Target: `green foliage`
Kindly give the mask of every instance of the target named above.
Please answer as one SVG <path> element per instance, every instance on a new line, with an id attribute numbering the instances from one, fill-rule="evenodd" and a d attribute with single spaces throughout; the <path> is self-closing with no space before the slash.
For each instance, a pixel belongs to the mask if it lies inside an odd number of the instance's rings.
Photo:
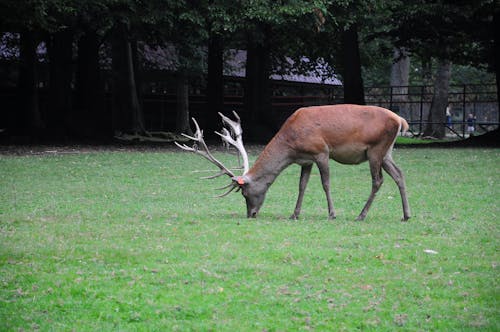
<path id="1" fill-rule="evenodd" d="M 495 84 L 496 80 L 494 74 L 487 71 L 487 69 L 481 66 L 476 67 L 461 65 L 452 66 L 451 84 L 461 85 L 480 84 Z"/>
<path id="2" fill-rule="evenodd" d="M 391 21 L 392 25 L 388 35 L 392 37 L 395 45 L 405 47 L 425 58 L 434 57 L 449 59 L 457 64 L 472 65 L 488 64 L 491 66 L 496 61 L 492 55 L 495 28 L 492 15 L 498 15 L 499 6 L 495 1 L 487 0 L 472 2 L 461 2 L 414 0 L 397 3 L 391 8 Z"/>
<path id="3" fill-rule="evenodd" d="M 180 68 L 192 68 L 195 72 L 203 69 L 201 49 L 205 48 L 210 33 L 224 36 L 226 47 L 245 48 L 246 37 L 250 34 L 255 41 L 264 43 L 264 34 L 253 33 L 265 25 L 271 33 L 270 46 L 275 69 L 296 71 L 313 70 L 319 60 L 326 61 L 330 66 L 331 71 L 341 72 L 339 35 L 344 29 L 356 22 L 360 28 L 360 49 L 367 82 L 380 83 L 387 81 L 386 69 L 390 64 L 393 46 L 406 46 L 414 55 L 446 57 L 452 58 L 454 63 L 477 67 L 487 63 L 492 70 L 493 24 L 492 15 L 499 10 L 494 1 L 486 0 L 473 3 L 417 0 L 403 2 L 395 0 L 387 1 L 372 0 L 354 1 L 347 0 L 281 1 L 262 0 L 252 1 L 206 0 L 194 1 L 157 0 L 149 1 L 127 0 L 84 1 L 66 0 L 53 0 L 21 1 L 5 0 L 0 3 L 0 10 L 5 18 L 2 23 L 5 31 L 18 31 L 25 28 L 51 32 L 67 28 L 78 29 L 92 28 L 106 37 L 116 20 L 125 21 L 130 25 L 135 39 L 154 44 L 174 43 L 178 47 Z M 291 68 L 284 57 L 290 57 L 295 60 L 295 68 Z M 309 58 L 309 62 L 300 61 L 305 56 Z"/>
<path id="4" fill-rule="evenodd" d="M 0 156 L 0 319 L 3 330 L 112 330 L 223 331 L 340 330 L 408 331 L 425 330 L 499 330 L 498 239 L 500 235 L 497 199 L 500 195 L 497 168 L 500 158 L 499 150 L 451 149 L 396 149 L 394 156 L 406 175 L 413 218 L 404 224 L 398 220 L 401 210 L 396 185 L 387 177 L 365 223 L 354 221 L 369 193 L 370 177 L 367 165 L 353 166 L 331 165 L 333 195 L 338 214 L 338 220 L 328 221 L 318 171 L 314 171 L 305 197 L 302 220 L 288 221 L 296 196 L 299 167 L 289 167 L 271 188 L 259 219 L 244 219 L 244 201 L 239 193 L 220 199 L 213 198 L 212 186 L 224 185 L 226 178 L 212 182 L 199 180 L 211 168 L 203 158 L 185 153 L 106 152 L 66 155 Z M 216 157 L 229 164 L 235 157 L 216 153 Z"/>
<path id="5" fill-rule="evenodd" d="M 474 67 L 463 65 L 452 65 L 452 69 L 450 81 L 451 86 L 452 85 L 495 84 L 495 75 L 491 73 L 483 66 Z M 365 86 L 386 86 L 390 85 L 390 74 L 392 62 L 390 55 L 386 53 L 385 57 L 381 57 L 375 62 L 371 62 L 370 66 L 363 67 L 363 77 Z M 422 67 L 422 63 L 417 55 L 413 55 L 410 61 L 410 85 L 427 85 L 432 84 L 435 65 L 435 61 L 432 61 L 430 75 L 430 77 L 424 77 L 424 69 Z"/>

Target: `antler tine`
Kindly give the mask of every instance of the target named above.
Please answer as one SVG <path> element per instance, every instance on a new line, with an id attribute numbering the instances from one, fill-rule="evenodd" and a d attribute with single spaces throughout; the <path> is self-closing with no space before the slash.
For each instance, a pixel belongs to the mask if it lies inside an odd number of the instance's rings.
<path id="1" fill-rule="evenodd" d="M 238 114 L 233 110 L 232 112 L 235 117 L 237 120 L 237 122 L 241 124 L 241 120 Z"/>
<path id="2" fill-rule="evenodd" d="M 244 174 L 248 172 L 249 168 L 248 156 L 243 144 L 242 137 L 242 131 L 241 122 L 240 118 L 234 110 L 233 112 L 237 120 L 237 121 L 232 120 L 219 112 L 223 122 L 230 126 L 231 132 L 227 128 L 223 128 L 222 133 L 216 132 L 223 140 L 225 142 L 234 146 L 238 151 L 242 157 L 243 163 Z"/>
<path id="3" fill-rule="evenodd" d="M 219 173 L 209 176 L 202 177 L 199 179 L 213 179 L 221 176 L 227 174 L 223 171 L 220 171 Z"/>
<path id="4" fill-rule="evenodd" d="M 241 136 L 242 132 L 241 123 L 241 121 L 238 115 L 236 115 L 237 122 L 225 116 L 220 112 L 217 113 L 221 116 L 221 117 L 224 123 L 228 124 L 230 127 L 235 137 Z M 236 114 L 235 110 L 234 112 L 233 110 L 233 114 Z"/>
<path id="5" fill-rule="evenodd" d="M 195 136 L 197 137 L 190 136 L 186 134 L 182 133 L 181 135 L 191 140 L 199 142 L 203 140 L 203 132 L 200 128 L 195 118 L 193 116 L 192 121 L 194 122 L 196 129 Z"/>
<path id="6" fill-rule="evenodd" d="M 225 174 L 234 177 L 233 172 L 227 168 L 211 154 L 203 138 L 203 132 L 200 128 L 196 120 L 192 118 L 196 130 L 193 136 L 183 134 L 181 135 L 196 143 L 191 147 L 185 144 L 175 143 L 181 149 L 199 154 L 217 166 L 221 170 L 216 174 L 211 176 L 203 177 L 201 179 L 212 179 L 221 176 Z M 249 170 L 248 157 L 242 141 L 242 130 L 240 117 L 233 111 L 236 121 L 232 120 L 220 113 L 219 113 L 222 118 L 223 122 L 229 126 L 229 129 L 225 128 L 222 129 L 222 133 L 214 132 L 219 135 L 225 143 L 232 145 L 238 150 L 243 159 L 243 164 L 244 174 Z M 232 182 L 218 190 L 229 188 L 226 192 L 220 195 L 216 197 L 223 197 L 234 191 L 235 189 L 240 190 L 240 188 L 236 183 Z"/>
<path id="7" fill-rule="evenodd" d="M 177 141 L 175 143 L 178 147 L 184 150 L 196 153 L 202 156 L 214 164 L 220 169 L 220 173 L 213 177 L 214 178 L 225 174 L 231 177 L 235 176 L 233 172 L 226 167 L 211 154 L 203 138 L 203 132 L 200 128 L 196 120 L 193 117 L 192 119 L 195 125 L 196 129 L 194 136 L 190 136 L 185 134 L 181 134 L 185 137 L 199 144 L 199 146 L 195 144 L 193 147 L 190 147 L 185 144 L 180 145 Z M 202 150 L 199 149 L 201 146 Z"/>
<path id="8" fill-rule="evenodd" d="M 229 187 L 230 187 L 230 189 L 224 193 L 216 196 L 216 197 L 221 198 L 226 196 L 230 193 L 235 189 L 238 188 L 237 192 L 240 189 L 238 185 L 234 183 L 230 183 L 229 185 L 218 189 L 225 189 Z"/>
<path id="9" fill-rule="evenodd" d="M 182 145 L 175 141 L 174 144 L 175 144 L 180 148 L 187 151 L 194 152 L 197 150 L 193 148 L 186 145 L 187 144 L 182 144 Z"/>
<path id="10" fill-rule="evenodd" d="M 219 188 L 215 188 L 214 190 L 223 190 L 231 187 L 235 187 L 236 185 L 236 184 L 232 182 L 224 186 Z"/>

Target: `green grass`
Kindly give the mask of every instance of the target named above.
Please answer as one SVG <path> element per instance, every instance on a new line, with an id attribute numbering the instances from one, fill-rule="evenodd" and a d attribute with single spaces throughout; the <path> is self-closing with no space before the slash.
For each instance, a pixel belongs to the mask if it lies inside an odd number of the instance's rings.
<path id="1" fill-rule="evenodd" d="M 493 149 L 398 149 L 393 156 L 405 172 L 413 218 L 405 223 L 399 221 L 402 212 L 396 186 L 388 175 L 365 222 L 354 222 L 370 191 L 370 179 L 367 164 L 347 167 L 331 162 L 332 190 L 338 217 L 333 221 L 327 220 L 327 209 L 317 170 L 312 174 L 299 221 L 288 221 L 296 200 L 299 172 L 298 166 L 288 167 L 271 188 L 258 220 L 246 220 L 243 197 L 238 193 L 219 200 L 214 198 L 214 188 L 225 184 L 228 179 L 198 180 L 211 166 L 200 157 L 186 153 L 107 152 L 57 156 L 0 156 L 0 330 L 83 331 L 285 331 L 315 330 L 434 331 L 500 330 L 499 249 L 499 174 L 500 151 Z M 233 157 L 217 153 L 228 164 Z"/>
<path id="2" fill-rule="evenodd" d="M 457 141 L 457 138 L 449 139 L 425 139 L 418 137 L 398 136 L 396 140 L 396 144 L 411 145 L 424 145 L 436 143 L 441 143 L 448 142 Z"/>

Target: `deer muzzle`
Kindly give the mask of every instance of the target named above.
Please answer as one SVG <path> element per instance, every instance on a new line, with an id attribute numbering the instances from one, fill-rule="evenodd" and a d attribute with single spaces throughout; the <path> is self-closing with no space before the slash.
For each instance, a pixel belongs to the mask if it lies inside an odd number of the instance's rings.
<path id="1" fill-rule="evenodd" d="M 257 216 L 258 210 L 256 209 L 248 209 L 247 214 L 247 218 L 256 218 Z"/>

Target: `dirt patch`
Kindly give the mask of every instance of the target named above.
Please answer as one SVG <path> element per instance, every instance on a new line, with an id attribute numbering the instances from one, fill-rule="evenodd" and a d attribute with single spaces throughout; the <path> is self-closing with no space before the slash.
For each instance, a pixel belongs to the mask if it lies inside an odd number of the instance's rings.
<path id="1" fill-rule="evenodd" d="M 24 143 L 0 142 L 0 155 L 14 155 L 18 156 L 29 155 L 58 155 L 105 152 L 156 152 L 160 153 L 165 152 L 182 151 L 172 143 L 134 143 L 125 143 L 117 141 L 76 142 L 70 142 L 60 143 L 56 142 L 40 143 Z M 440 142 L 425 144 L 420 144 L 398 145 L 398 147 L 427 148 L 463 148 L 468 147 L 491 148 L 500 148 L 500 130 L 496 130 L 480 136 L 472 136 L 464 140 L 448 142 Z M 216 141 L 208 142 L 209 147 L 211 151 L 223 152 L 228 150 L 220 142 Z M 262 150 L 264 146 L 259 144 L 246 144 L 246 149 L 249 154 L 259 154 Z"/>
<path id="2" fill-rule="evenodd" d="M 60 144 L 56 143 L 40 144 L 0 144 L 0 155 L 22 156 L 37 155 L 65 155 L 91 153 L 110 152 L 151 152 L 155 153 L 174 152 L 178 152 L 182 151 L 172 143 L 159 144 L 145 143 L 129 144 L 115 143 L 91 143 L 93 144 L 73 142 L 72 143 Z M 258 154 L 264 149 L 262 145 L 251 144 L 246 146 L 248 154 Z M 211 152 L 224 152 L 228 149 L 221 144 L 214 142 L 208 145 Z M 234 153 L 234 149 L 229 150 Z"/>

